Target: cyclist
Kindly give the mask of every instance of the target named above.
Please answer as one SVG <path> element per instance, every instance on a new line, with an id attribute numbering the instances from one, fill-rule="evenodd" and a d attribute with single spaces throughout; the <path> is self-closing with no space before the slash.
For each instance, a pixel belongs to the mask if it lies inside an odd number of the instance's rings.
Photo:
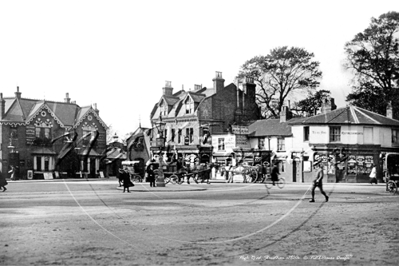
<path id="1" fill-rule="evenodd" d="M 278 166 L 276 162 L 273 166 L 271 173 L 271 177 L 273 185 L 274 186 L 275 186 L 275 182 L 278 182 L 278 175 L 280 175 L 278 168 Z"/>

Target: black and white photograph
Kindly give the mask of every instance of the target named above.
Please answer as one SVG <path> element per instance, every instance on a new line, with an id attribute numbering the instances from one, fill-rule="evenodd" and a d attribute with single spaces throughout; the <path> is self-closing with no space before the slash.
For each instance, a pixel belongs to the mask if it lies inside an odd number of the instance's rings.
<path id="1" fill-rule="evenodd" d="M 399 265 L 399 3 L 393 0 L 358 0 L 342 1 L 291 0 L 283 1 L 259 0 L 149 0 L 1 0 L 0 9 L 0 266 L 45 265 L 143 265 L 238 266 L 273 265 Z"/>

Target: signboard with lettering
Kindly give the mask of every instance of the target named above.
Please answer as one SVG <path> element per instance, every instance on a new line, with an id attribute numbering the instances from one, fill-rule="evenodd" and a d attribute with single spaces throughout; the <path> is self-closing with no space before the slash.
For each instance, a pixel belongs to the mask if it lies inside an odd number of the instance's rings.
<path id="1" fill-rule="evenodd" d="M 33 144 L 33 142 L 35 139 L 36 138 L 35 133 L 35 126 L 26 126 L 26 144 L 29 145 Z"/>
<path id="2" fill-rule="evenodd" d="M 313 142 L 318 143 L 326 143 L 329 141 L 328 134 L 328 128 L 319 126 L 312 126 L 310 129 L 309 135 L 309 139 Z"/>
<path id="3" fill-rule="evenodd" d="M 232 133 L 234 134 L 238 134 L 245 135 L 249 134 L 249 130 L 247 126 L 232 125 L 231 127 L 232 129 Z"/>
<path id="4" fill-rule="evenodd" d="M 249 147 L 249 144 L 247 136 L 243 135 L 237 135 L 236 138 L 236 146 L 243 147 L 241 148 L 248 147 Z"/>

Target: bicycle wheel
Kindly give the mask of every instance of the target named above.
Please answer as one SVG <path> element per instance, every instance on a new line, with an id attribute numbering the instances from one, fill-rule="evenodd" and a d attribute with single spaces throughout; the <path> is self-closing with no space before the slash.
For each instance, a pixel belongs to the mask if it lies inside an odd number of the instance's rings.
<path id="1" fill-rule="evenodd" d="M 266 177 L 264 182 L 267 188 L 272 188 L 273 184 L 271 177 L 272 176 L 268 176 Z"/>
<path id="2" fill-rule="evenodd" d="M 285 185 L 285 179 L 282 177 L 280 177 L 277 183 L 277 185 L 281 190 Z"/>
<path id="3" fill-rule="evenodd" d="M 393 181 L 389 181 L 388 184 L 388 191 L 393 194 L 393 195 L 397 193 L 397 184 Z"/>
<path id="4" fill-rule="evenodd" d="M 169 177 L 164 176 L 164 183 L 167 184 L 171 181 L 171 178 Z"/>
<path id="5" fill-rule="evenodd" d="M 135 173 L 132 177 L 132 181 L 135 182 L 141 182 L 141 176 L 140 176 L 136 174 Z"/>
<path id="6" fill-rule="evenodd" d="M 170 176 L 170 182 L 173 184 L 179 183 L 178 182 L 177 183 L 178 179 L 177 175 L 173 174 Z"/>

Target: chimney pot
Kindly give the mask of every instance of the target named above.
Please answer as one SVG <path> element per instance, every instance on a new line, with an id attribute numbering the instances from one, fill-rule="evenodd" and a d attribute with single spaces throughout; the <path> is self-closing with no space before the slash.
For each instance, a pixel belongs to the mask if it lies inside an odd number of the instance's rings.
<path id="1" fill-rule="evenodd" d="M 19 86 L 17 86 L 17 91 L 15 93 L 16 98 L 20 99 L 21 97 L 21 92 L 19 92 Z"/>
<path id="2" fill-rule="evenodd" d="M 70 103 L 71 101 L 70 102 L 71 99 L 69 97 L 69 93 L 66 93 L 66 98 L 64 98 L 64 100 L 66 103 Z"/>

